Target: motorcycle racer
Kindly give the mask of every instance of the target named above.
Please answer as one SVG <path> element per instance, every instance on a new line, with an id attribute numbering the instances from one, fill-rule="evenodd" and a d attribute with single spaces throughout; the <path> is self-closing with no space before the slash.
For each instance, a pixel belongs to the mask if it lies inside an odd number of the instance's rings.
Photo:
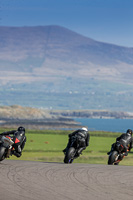
<path id="1" fill-rule="evenodd" d="M 79 156 L 82 152 L 82 151 L 86 149 L 87 145 L 88 147 L 89 145 L 90 136 L 87 128 L 86 127 L 82 127 L 82 128 L 75 131 L 70 134 L 69 135 L 69 140 L 67 146 L 63 151 L 65 154 L 66 152 L 69 148 L 71 143 L 71 140 L 73 136 L 77 135 L 81 138 L 79 140 L 80 146 L 79 150 L 78 148 L 77 156 Z"/>
<path id="2" fill-rule="evenodd" d="M 22 151 L 24 147 L 26 142 L 25 129 L 25 128 L 21 126 L 16 130 L 15 130 L 4 132 L 0 134 L 2 137 L 2 135 L 6 136 L 8 135 L 12 138 L 13 142 L 14 142 L 12 151 L 11 153 L 17 157 L 20 157 L 22 155 Z M 12 135 L 14 136 L 11 136 Z"/>
<path id="3" fill-rule="evenodd" d="M 133 142 L 132 131 L 133 130 L 129 129 L 125 132 L 127 133 L 124 133 L 120 136 L 116 138 L 116 142 L 120 142 L 120 144 L 122 144 L 124 148 L 123 152 L 123 156 L 127 156 L 129 151 L 133 148 Z M 108 155 L 114 150 L 115 146 L 116 143 L 113 143 L 111 149 L 112 150 L 107 153 Z"/>

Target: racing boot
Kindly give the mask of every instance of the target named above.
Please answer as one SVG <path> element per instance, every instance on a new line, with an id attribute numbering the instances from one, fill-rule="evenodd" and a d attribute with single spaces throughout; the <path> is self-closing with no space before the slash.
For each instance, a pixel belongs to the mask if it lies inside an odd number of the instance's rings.
<path id="1" fill-rule="evenodd" d="M 119 162 L 115 163 L 113 164 L 115 165 L 119 165 Z"/>
<path id="2" fill-rule="evenodd" d="M 83 153 L 81 152 L 87 148 L 84 147 L 80 148 L 77 152 L 78 157 L 79 155 Z"/>
<path id="3" fill-rule="evenodd" d="M 21 155 L 21 151 L 20 153 L 15 151 L 13 151 L 13 155 L 15 155 L 17 157 L 21 157 L 22 153 Z"/>

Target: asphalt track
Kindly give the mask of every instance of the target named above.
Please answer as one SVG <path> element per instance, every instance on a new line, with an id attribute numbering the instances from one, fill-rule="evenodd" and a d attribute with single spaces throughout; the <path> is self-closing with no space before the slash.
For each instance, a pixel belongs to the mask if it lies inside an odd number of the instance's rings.
<path id="1" fill-rule="evenodd" d="M 0 163 L 0 200 L 58 200 L 116 200 L 131 200 L 133 197 L 133 166 L 114 166 L 102 165 L 84 164 L 80 164 L 72 163 L 74 164 L 54 163 L 49 163 L 26 161 L 21 161 L 5 160 Z"/>

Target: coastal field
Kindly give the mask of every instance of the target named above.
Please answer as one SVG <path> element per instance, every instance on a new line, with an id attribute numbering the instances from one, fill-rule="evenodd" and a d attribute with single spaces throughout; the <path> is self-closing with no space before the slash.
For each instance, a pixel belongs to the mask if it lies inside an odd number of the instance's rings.
<path id="1" fill-rule="evenodd" d="M 8 159 L 17 160 L 28 160 L 32 161 L 53 162 L 63 162 L 64 156 L 63 152 L 61 151 L 66 147 L 68 140 L 68 134 L 71 132 L 66 130 L 65 131 L 49 130 L 38 131 L 32 130 L 27 130 L 26 137 L 27 135 L 27 141 L 22 155 L 21 158 L 17 158 L 14 156 Z M 108 157 L 107 153 L 110 149 L 112 143 L 115 142 L 116 137 L 120 135 L 120 133 L 103 132 L 98 131 L 96 132 L 90 132 L 90 144 L 82 154 L 79 158 L 74 160 L 74 163 L 79 163 L 100 164 L 107 164 Z M 133 155 L 132 151 L 130 152 L 128 156 L 124 158 L 120 165 L 133 165 Z M 2 129 L 1 132 L 5 131 L 5 129 Z"/>

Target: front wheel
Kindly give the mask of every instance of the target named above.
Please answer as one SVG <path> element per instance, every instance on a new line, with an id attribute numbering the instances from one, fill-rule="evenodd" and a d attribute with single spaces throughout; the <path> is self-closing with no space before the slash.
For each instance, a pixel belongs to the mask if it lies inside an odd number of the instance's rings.
<path id="1" fill-rule="evenodd" d="M 4 160 L 5 158 L 5 152 L 6 148 L 2 146 L 0 146 L 0 161 Z"/>
<path id="2" fill-rule="evenodd" d="M 109 156 L 108 163 L 108 165 L 113 165 L 118 159 L 118 152 L 117 151 L 113 151 Z"/>
<path id="3" fill-rule="evenodd" d="M 64 160 L 64 163 L 72 163 L 75 155 L 75 148 L 74 147 L 70 147 L 66 153 Z"/>

